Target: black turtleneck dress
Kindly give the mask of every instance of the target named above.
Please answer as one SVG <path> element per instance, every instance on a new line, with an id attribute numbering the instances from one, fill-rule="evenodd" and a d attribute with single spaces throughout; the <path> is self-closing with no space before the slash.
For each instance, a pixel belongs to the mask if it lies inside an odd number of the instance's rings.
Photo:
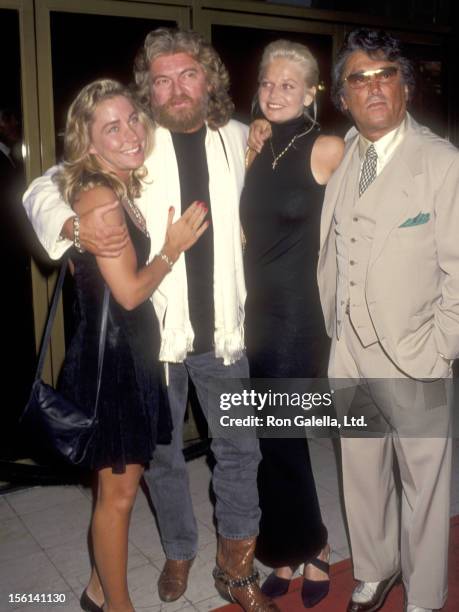
<path id="1" fill-rule="evenodd" d="M 316 128 L 299 137 L 278 161 L 276 168 L 272 169 L 273 155 L 279 155 L 296 134 L 301 134 L 309 128 L 302 117 L 280 124 L 272 124 L 272 142 L 267 142 L 248 170 L 241 198 L 241 219 L 246 241 L 244 261 L 247 288 L 245 344 L 252 378 L 307 378 L 326 377 L 329 347 L 320 304 L 316 274 L 319 245 L 320 219 L 324 188 L 315 181 L 310 166 L 312 147 L 319 134 Z M 259 469 L 258 482 L 262 515 L 256 553 L 258 559 L 271 567 L 296 565 L 316 556 L 327 542 L 327 531 L 322 522 L 306 439 L 260 438 L 262 457 Z"/>

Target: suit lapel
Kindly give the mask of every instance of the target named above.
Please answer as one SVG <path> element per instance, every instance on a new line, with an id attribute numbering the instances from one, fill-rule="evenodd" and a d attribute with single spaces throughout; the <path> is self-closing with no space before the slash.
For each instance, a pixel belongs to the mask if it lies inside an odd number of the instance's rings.
<path id="1" fill-rule="evenodd" d="M 417 124 L 408 116 L 408 128 L 405 137 L 392 158 L 379 176 L 377 181 L 372 185 L 367 193 L 368 197 L 377 199 L 376 227 L 369 264 L 369 268 L 377 260 L 391 231 L 405 220 L 413 201 L 413 192 L 415 188 L 414 177 L 422 172 L 421 158 L 422 152 L 419 140 L 417 136 Z"/>
<path id="2" fill-rule="evenodd" d="M 338 201 L 339 195 L 342 188 L 344 179 L 349 168 L 353 154 L 358 143 L 358 132 L 357 135 L 348 145 L 346 152 L 340 165 L 334 173 L 327 186 L 325 194 L 322 214 L 321 218 L 320 241 L 320 247 L 323 248 L 329 234 L 336 205 Z"/>

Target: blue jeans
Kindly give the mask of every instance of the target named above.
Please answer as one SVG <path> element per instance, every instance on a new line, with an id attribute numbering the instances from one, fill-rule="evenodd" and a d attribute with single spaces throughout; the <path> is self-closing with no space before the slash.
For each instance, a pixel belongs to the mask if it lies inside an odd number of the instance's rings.
<path id="1" fill-rule="evenodd" d="M 210 411 L 219 409 L 218 397 L 209 395 L 208 382 L 209 378 L 249 378 L 249 370 L 246 356 L 229 366 L 223 365 L 223 360 L 210 353 L 188 356 L 183 363 L 169 363 L 169 400 L 174 428 L 171 445 L 158 445 L 149 469 L 144 473 L 155 508 L 164 550 L 168 559 L 190 559 L 196 556 L 198 544 L 197 525 L 193 510 L 187 470 L 183 455 L 183 425 L 188 393 L 188 376 L 193 381 L 201 407 L 206 418 Z M 216 462 L 212 478 L 213 489 L 216 497 L 215 514 L 218 534 L 230 539 L 243 539 L 257 536 L 260 513 L 258 502 L 257 479 L 258 465 L 261 457 L 258 442 L 255 436 L 251 437 L 242 436 L 240 440 L 217 438 L 212 439 L 211 446 Z"/>

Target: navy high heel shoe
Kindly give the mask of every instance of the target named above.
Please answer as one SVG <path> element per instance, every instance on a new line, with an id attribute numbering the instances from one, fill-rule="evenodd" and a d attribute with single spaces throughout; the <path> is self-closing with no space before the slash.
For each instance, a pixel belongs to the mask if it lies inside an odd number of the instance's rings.
<path id="1" fill-rule="evenodd" d="M 99 606 L 91 599 L 87 593 L 86 588 L 82 594 L 80 600 L 80 607 L 86 612 L 103 612 L 103 607 Z"/>
<path id="2" fill-rule="evenodd" d="M 276 575 L 273 571 L 267 578 L 261 587 L 263 594 L 272 599 L 279 597 L 287 593 L 290 585 L 290 579 L 283 578 Z"/>
<path id="3" fill-rule="evenodd" d="M 330 584 L 330 579 L 315 581 L 305 578 L 303 580 L 301 593 L 303 604 L 305 608 L 311 608 L 317 604 L 328 595 Z M 328 575 L 330 567 L 328 562 L 322 560 L 317 558 L 313 558 L 307 562 Z"/>

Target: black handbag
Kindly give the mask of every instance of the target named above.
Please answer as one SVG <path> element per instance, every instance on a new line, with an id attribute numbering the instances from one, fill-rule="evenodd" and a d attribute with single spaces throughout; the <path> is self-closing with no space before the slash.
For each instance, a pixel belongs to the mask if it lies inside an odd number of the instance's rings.
<path id="1" fill-rule="evenodd" d="M 99 339 L 97 385 L 93 414 L 89 415 L 77 405 L 64 397 L 54 388 L 42 381 L 41 377 L 48 344 L 68 263 L 64 261 L 61 267 L 55 289 L 40 350 L 37 368 L 29 399 L 21 418 L 21 423 L 33 432 L 35 440 L 39 435 L 40 441 L 53 448 L 61 456 L 73 464 L 79 465 L 84 463 L 90 441 L 94 434 L 97 423 L 97 412 L 105 345 L 109 296 L 109 289 L 105 286 Z"/>

